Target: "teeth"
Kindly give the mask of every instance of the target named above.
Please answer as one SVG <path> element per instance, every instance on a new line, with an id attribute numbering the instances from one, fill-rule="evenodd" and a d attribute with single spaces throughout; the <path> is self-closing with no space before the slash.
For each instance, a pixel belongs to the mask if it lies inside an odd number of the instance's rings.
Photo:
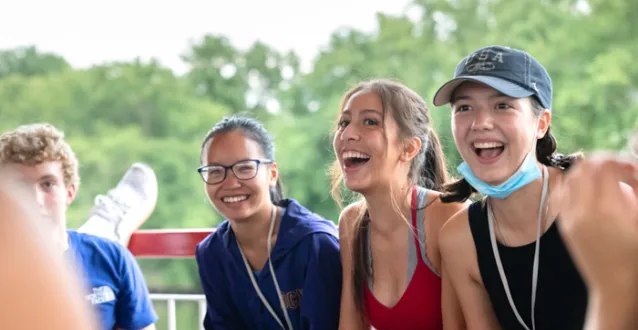
<path id="1" fill-rule="evenodd" d="M 503 145 L 503 143 L 497 142 L 476 142 L 473 144 L 475 148 L 480 149 L 496 148 L 504 146 Z"/>
<path id="2" fill-rule="evenodd" d="M 347 151 L 343 153 L 343 159 L 350 159 L 355 158 L 364 159 L 368 159 L 371 157 L 367 155 L 360 152 L 354 151 Z"/>
<path id="3" fill-rule="evenodd" d="M 239 202 L 247 199 L 248 197 L 248 195 L 243 195 L 239 196 L 235 196 L 223 197 L 222 200 L 223 202 L 232 203 Z"/>

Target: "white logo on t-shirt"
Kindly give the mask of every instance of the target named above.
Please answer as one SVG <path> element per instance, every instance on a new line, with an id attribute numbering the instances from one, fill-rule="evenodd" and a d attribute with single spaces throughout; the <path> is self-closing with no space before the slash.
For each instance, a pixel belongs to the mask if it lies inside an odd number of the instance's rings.
<path id="1" fill-rule="evenodd" d="M 102 287 L 92 288 L 93 293 L 85 296 L 86 300 L 90 301 L 92 305 L 96 305 L 116 300 L 115 299 L 115 295 L 113 291 L 110 287 L 106 286 L 100 286 Z"/>

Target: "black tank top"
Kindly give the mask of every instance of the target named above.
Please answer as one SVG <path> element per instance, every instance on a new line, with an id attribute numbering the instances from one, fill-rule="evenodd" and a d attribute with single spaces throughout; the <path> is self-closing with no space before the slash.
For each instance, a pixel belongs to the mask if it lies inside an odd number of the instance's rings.
<path id="1" fill-rule="evenodd" d="M 536 330 L 556 329 L 561 330 L 582 330 L 586 314 L 588 295 L 586 286 L 564 244 L 555 221 L 541 238 L 538 281 L 535 309 Z M 505 293 L 491 246 L 486 207 L 482 200 L 472 204 L 469 209 L 469 222 L 477 253 L 477 259 L 482 280 L 489 295 L 496 317 L 504 330 L 524 330 L 523 326 L 518 322 Z M 531 316 L 532 276 L 535 247 L 534 242 L 520 247 L 507 247 L 497 242 L 500 256 L 513 300 L 520 315 L 530 329 L 532 329 Z"/>

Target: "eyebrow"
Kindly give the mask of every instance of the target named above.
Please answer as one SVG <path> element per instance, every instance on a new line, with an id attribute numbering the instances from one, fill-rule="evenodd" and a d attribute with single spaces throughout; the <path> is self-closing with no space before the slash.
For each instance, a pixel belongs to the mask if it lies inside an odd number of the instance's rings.
<path id="1" fill-rule="evenodd" d="M 248 161 L 252 161 L 254 159 L 250 158 L 245 158 L 237 161 L 230 165 L 226 165 L 216 162 L 210 162 L 206 165 L 203 166 L 223 166 L 221 167 L 228 166 L 233 166 L 239 163 Z"/>
<path id="2" fill-rule="evenodd" d="M 451 102 L 452 103 L 463 100 L 472 100 L 472 97 L 468 95 L 461 94 L 459 95 L 453 95 Z M 489 99 L 491 99 L 503 97 L 511 98 L 511 97 L 500 92 L 497 91 L 488 96 Z"/>
<path id="3" fill-rule="evenodd" d="M 365 108 L 360 110 L 361 113 L 373 113 L 381 115 L 382 113 L 381 111 L 373 109 Z M 353 111 L 350 109 L 345 109 L 344 108 L 343 113 L 349 113 Z"/>
<path id="4" fill-rule="evenodd" d="M 38 181 L 42 181 L 47 180 L 57 181 L 58 179 L 55 175 L 51 174 L 45 174 L 41 176 Z"/>

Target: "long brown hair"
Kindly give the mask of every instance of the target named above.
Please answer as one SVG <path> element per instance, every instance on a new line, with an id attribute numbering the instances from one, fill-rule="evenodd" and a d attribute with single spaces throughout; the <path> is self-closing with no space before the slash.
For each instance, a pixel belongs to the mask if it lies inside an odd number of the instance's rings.
<path id="1" fill-rule="evenodd" d="M 583 158 L 583 154 L 580 152 L 565 155 L 556 152 L 557 148 L 557 141 L 551 133 L 551 126 L 542 138 L 537 140 L 535 153 L 538 161 L 546 166 L 558 168 L 562 170 L 566 170 L 577 161 Z M 441 201 L 446 203 L 463 202 L 470 198 L 473 194 L 477 192 L 464 178 L 446 185 L 443 189 L 443 193 L 440 197 Z M 535 97 L 530 97 L 533 112 L 538 118 L 545 109 Z"/>
<path id="2" fill-rule="evenodd" d="M 399 129 L 399 137 L 403 139 L 414 137 L 420 138 L 423 143 L 420 151 L 413 159 L 406 179 L 409 183 L 419 185 L 434 190 L 441 190 L 448 180 L 446 162 L 438 136 L 432 128 L 432 122 L 426 102 L 417 93 L 400 83 L 385 79 L 378 79 L 360 83 L 346 93 L 341 102 L 340 111 L 342 111 L 346 103 L 355 93 L 362 91 L 368 91 L 376 94 L 380 97 L 384 112 L 388 111 L 396 122 Z M 351 237 L 341 238 L 350 240 L 352 248 L 353 271 L 351 277 L 353 282 L 356 308 L 365 319 L 364 289 L 370 275 L 368 270 L 367 231 L 370 221 L 365 200 L 360 196 L 361 204 Z M 341 192 L 341 186 L 343 175 L 338 162 L 335 158 L 331 171 L 332 175 L 332 183 L 331 196 L 342 207 Z M 399 216 L 403 217 L 400 206 L 391 193 L 391 202 L 394 210 Z M 335 132 L 339 126 L 335 125 Z"/>

